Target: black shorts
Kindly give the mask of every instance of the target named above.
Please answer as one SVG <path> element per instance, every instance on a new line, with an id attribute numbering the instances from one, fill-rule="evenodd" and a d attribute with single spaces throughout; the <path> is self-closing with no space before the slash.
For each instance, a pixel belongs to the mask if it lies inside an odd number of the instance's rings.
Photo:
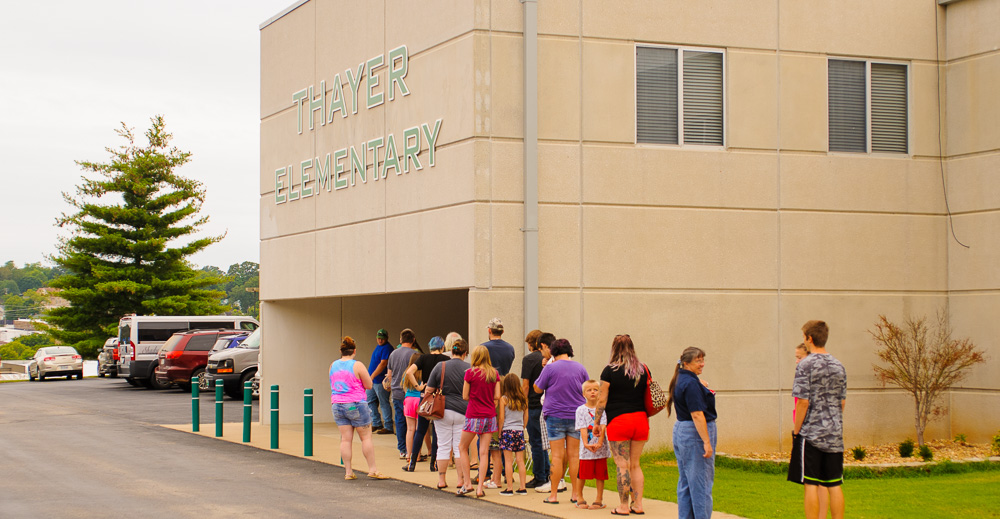
<path id="1" fill-rule="evenodd" d="M 840 486 L 843 482 L 843 452 L 831 453 L 821 451 L 804 438 L 800 436 L 793 436 L 793 445 L 787 480 L 799 484 L 805 484 L 829 487 Z"/>

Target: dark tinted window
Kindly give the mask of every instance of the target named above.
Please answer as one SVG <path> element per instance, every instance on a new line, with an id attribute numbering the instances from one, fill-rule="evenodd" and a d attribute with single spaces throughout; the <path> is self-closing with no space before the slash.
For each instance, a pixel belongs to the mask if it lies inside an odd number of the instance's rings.
<path id="1" fill-rule="evenodd" d="M 229 320 L 227 321 L 217 321 L 213 322 L 209 321 L 203 322 L 190 322 L 190 329 L 202 330 L 219 329 L 233 329 L 234 325 L 234 320 Z"/>
<path id="2" fill-rule="evenodd" d="M 240 329 L 253 331 L 253 330 L 257 329 L 258 325 L 256 323 L 248 321 L 245 321 L 240 323 Z"/>
<path id="3" fill-rule="evenodd" d="M 131 339 L 131 327 L 128 325 L 122 325 L 119 330 L 119 344 L 127 344 Z"/>
<path id="4" fill-rule="evenodd" d="M 185 321 L 183 322 L 140 322 L 137 324 L 138 328 L 137 334 L 139 342 L 146 342 L 150 341 L 157 342 L 162 342 L 167 340 L 175 333 L 188 329 L 189 323 Z"/>
<path id="5" fill-rule="evenodd" d="M 195 335 L 190 338 L 185 348 L 185 351 L 209 351 L 215 343 L 218 338 L 218 334 L 205 334 L 203 335 Z"/>

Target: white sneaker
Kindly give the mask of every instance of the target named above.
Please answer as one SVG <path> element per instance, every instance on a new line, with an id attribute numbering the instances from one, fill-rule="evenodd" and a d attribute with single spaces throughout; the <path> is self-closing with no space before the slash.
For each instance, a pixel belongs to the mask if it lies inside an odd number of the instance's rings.
<path id="1" fill-rule="evenodd" d="M 565 492 L 567 489 L 567 487 L 564 480 L 560 480 L 558 487 L 557 492 Z"/>
<path id="2" fill-rule="evenodd" d="M 494 482 L 492 480 L 488 480 L 483 484 L 484 488 L 489 489 L 497 489 L 498 485 Z"/>
<path id="3" fill-rule="evenodd" d="M 551 484 L 550 482 L 546 482 L 543 484 L 535 487 L 535 491 L 538 493 L 549 493 L 551 489 Z"/>

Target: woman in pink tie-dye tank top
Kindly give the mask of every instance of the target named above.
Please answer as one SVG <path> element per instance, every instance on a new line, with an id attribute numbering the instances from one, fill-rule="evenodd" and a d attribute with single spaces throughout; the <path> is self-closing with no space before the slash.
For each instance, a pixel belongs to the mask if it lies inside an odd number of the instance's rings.
<path id="1" fill-rule="evenodd" d="M 341 434 L 340 448 L 345 470 L 345 479 L 350 480 L 356 479 L 352 468 L 353 440 L 355 429 L 361 439 L 363 452 L 369 467 L 368 477 L 372 479 L 388 479 L 385 475 L 379 472 L 376 468 L 372 438 L 372 418 L 366 402 L 366 390 L 372 388 L 372 380 L 366 368 L 362 363 L 355 360 L 356 346 L 352 337 L 344 337 L 340 348 L 342 357 L 330 365 L 329 372 L 331 391 L 331 405 L 333 416 Z"/>

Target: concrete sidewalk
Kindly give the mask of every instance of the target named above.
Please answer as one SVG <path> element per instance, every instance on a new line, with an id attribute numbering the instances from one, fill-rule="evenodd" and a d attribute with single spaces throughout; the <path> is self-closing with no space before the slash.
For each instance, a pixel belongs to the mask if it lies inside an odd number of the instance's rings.
<path id="1" fill-rule="evenodd" d="M 279 425 L 279 447 L 276 452 L 332 465 L 340 466 L 340 434 L 334 423 L 314 424 L 313 439 L 313 457 L 304 457 L 303 425 L 299 424 Z M 499 496 L 499 490 L 487 490 L 484 500 L 546 515 L 574 519 L 581 518 L 605 517 L 618 503 L 618 494 L 613 491 L 605 491 L 604 501 L 608 508 L 601 510 L 585 510 L 575 508 L 569 501 L 569 492 L 559 493 L 559 505 L 543 504 L 543 500 L 548 494 L 541 494 L 529 489 L 529 496 Z M 429 462 L 418 463 L 415 473 L 402 470 L 405 460 L 398 459 L 395 435 L 373 435 L 377 469 L 394 479 L 416 484 L 435 491 L 454 493 L 456 480 L 454 469 L 449 469 L 447 477 L 448 489 L 437 490 L 438 474 L 429 472 Z M 671 519 L 678 517 L 677 504 L 646 498 L 643 502 L 646 516 Z M 251 423 L 251 442 L 245 444 L 259 449 L 270 450 L 270 426 Z M 361 450 L 360 439 L 355 436 L 352 465 L 360 483 L 364 481 L 368 467 Z M 223 436 L 217 439 L 243 444 L 243 423 L 223 423 Z M 215 437 L 215 422 L 201 423 L 200 432 L 194 434 L 190 424 L 178 425 L 163 425 L 163 427 L 211 438 Z M 587 502 L 593 502 L 597 490 L 587 486 L 584 490 L 584 497 Z M 712 517 L 722 519 L 741 519 L 736 516 L 715 511 Z M 473 470 L 472 477 L 476 477 L 477 471 Z M 474 494 L 468 494 L 469 498 L 474 499 Z"/>

